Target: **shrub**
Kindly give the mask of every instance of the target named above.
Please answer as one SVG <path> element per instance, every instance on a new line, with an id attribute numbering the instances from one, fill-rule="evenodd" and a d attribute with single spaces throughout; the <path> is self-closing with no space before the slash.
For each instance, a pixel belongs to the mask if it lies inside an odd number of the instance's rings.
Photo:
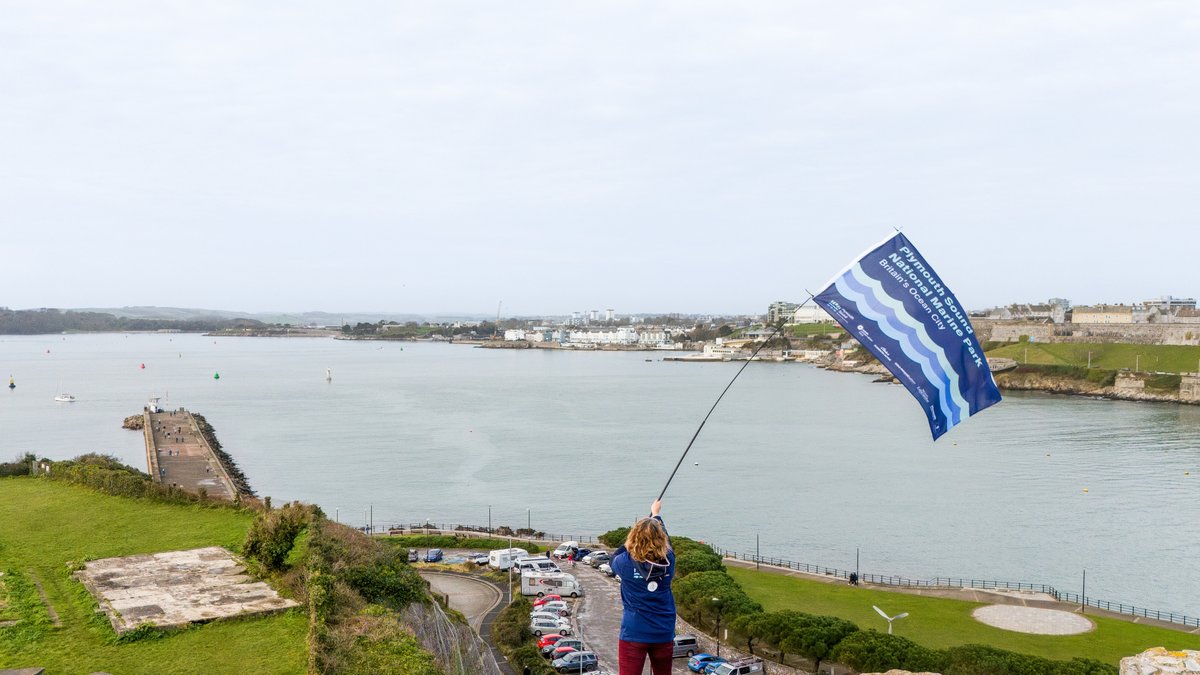
<path id="1" fill-rule="evenodd" d="M 1086 377 L 1087 381 L 1091 382 L 1103 387 L 1109 387 L 1114 385 L 1116 379 L 1117 371 L 1113 370 L 1092 369 L 1088 371 Z"/>
<path id="2" fill-rule="evenodd" d="M 398 550 L 385 550 L 380 551 L 378 557 L 369 564 L 349 567 L 340 573 L 342 578 L 367 601 L 395 609 L 400 609 L 412 602 L 417 601 L 425 596 L 425 584 L 415 569 L 408 565 Z"/>
<path id="3" fill-rule="evenodd" d="M 1146 379 L 1145 384 L 1146 389 L 1150 389 L 1162 391 L 1177 391 L 1181 383 L 1181 376 L 1176 374 L 1163 374 L 1152 376 Z"/>
<path id="4" fill-rule="evenodd" d="M 814 660 L 814 671 L 819 673 L 821 661 L 827 657 L 837 645 L 847 637 L 859 630 L 855 624 L 839 618 L 799 613 L 793 620 L 791 633 L 778 644 L 782 650 L 803 655 Z"/>
<path id="5" fill-rule="evenodd" d="M 624 544 L 631 527 L 621 527 L 609 531 L 599 536 L 598 540 L 611 548 L 616 548 Z"/>
<path id="6" fill-rule="evenodd" d="M 298 535 L 308 526 L 312 518 L 312 507 L 295 502 L 278 509 L 262 512 L 255 519 L 243 545 L 243 553 L 249 558 L 256 561 L 269 571 L 281 571 Z"/>
<path id="7" fill-rule="evenodd" d="M 721 598 L 720 613 L 727 620 L 732 620 L 741 615 L 762 611 L 761 605 L 749 598 L 738 584 L 723 571 L 701 571 L 676 580 L 671 584 L 676 599 L 678 611 L 689 621 L 705 621 L 714 622 L 718 611 L 717 606 L 713 603 L 712 598 Z"/>
<path id="8" fill-rule="evenodd" d="M 13 476 L 21 476 L 30 475 L 33 467 L 36 461 L 36 457 L 30 453 L 26 453 L 25 455 L 16 457 L 13 461 L 5 463 L 0 463 L 0 477 Z"/>
<path id="9" fill-rule="evenodd" d="M 961 645 L 944 650 L 943 672 L 947 675 L 1101 675 L 1116 674 L 1117 668 L 1091 659 L 1074 659 L 1070 661 L 1057 661 L 1035 656 L 1017 653 L 984 645 Z"/>
<path id="10" fill-rule="evenodd" d="M 831 659 L 862 672 L 876 671 L 882 672 L 892 669 L 903 669 L 916 672 L 926 671 L 933 672 L 943 672 L 945 659 L 944 653 L 924 647 L 903 637 L 885 634 L 872 630 L 859 631 L 849 635 L 838 644 L 829 655 Z"/>

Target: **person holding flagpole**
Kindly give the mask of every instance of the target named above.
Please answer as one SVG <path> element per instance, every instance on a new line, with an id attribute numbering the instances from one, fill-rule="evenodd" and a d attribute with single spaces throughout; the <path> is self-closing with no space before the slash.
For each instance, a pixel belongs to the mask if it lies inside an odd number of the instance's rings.
<path id="1" fill-rule="evenodd" d="M 619 579 L 623 613 L 619 639 L 619 672 L 623 674 L 640 675 L 648 657 L 650 662 L 652 675 L 670 675 L 672 662 L 676 619 L 676 609 L 670 583 L 675 573 L 675 558 L 661 514 L 661 498 L 652 504 L 649 517 L 640 519 L 631 529 L 624 544 L 615 551 L 609 566 Z"/>

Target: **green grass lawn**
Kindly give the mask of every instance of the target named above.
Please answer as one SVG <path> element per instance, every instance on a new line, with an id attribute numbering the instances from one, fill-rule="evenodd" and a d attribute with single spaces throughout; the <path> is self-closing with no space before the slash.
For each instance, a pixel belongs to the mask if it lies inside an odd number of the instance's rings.
<path id="1" fill-rule="evenodd" d="M 94 614 L 92 596 L 67 574 L 67 562 L 71 561 L 219 545 L 238 550 L 253 516 L 231 510 L 162 504 L 99 494 L 85 488 L 41 480 L 24 478 L 0 480 L 0 569 L 24 575 L 37 575 L 62 627 L 43 626 L 36 630 L 0 629 L 0 668 L 40 666 L 53 673 L 209 673 L 220 672 L 303 673 L 306 667 L 307 616 L 298 610 L 266 617 L 220 621 L 168 633 L 163 637 L 118 644 L 106 617 Z"/>
<path id="2" fill-rule="evenodd" d="M 1024 364 L 1028 354 L 1028 363 L 1046 365 L 1067 365 L 1087 367 L 1090 351 L 1092 368 L 1115 370 L 1125 368 L 1151 372 L 1196 372 L 1200 365 L 1200 346 L 1121 344 L 1097 343 L 1015 343 L 988 351 L 987 356 L 1010 358 Z"/>
<path id="3" fill-rule="evenodd" d="M 1071 636 L 1041 636 L 1012 632 L 990 627 L 976 621 L 969 615 L 980 603 L 904 594 L 823 582 L 730 566 L 728 572 L 750 596 L 770 611 L 789 609 L 815 614 L 836 616 L 852 621 L 861 628 L 886 631 L 886 622 L 873 611 L 872 604 L 893 615 L 910 611 L 910 616 L 896 622 L 894 632 L 928 647 L 939 648 L 974 643 L 1055 659 L 1092 658 L 1116 665 L 1121 658 L 1139 653 L 1150 647 L 1163 646 L 1172 649 L 1200 649 L 1200 636 L 1116 619 L 1091 617 L 1096 626 L 1092 632 Z"/>

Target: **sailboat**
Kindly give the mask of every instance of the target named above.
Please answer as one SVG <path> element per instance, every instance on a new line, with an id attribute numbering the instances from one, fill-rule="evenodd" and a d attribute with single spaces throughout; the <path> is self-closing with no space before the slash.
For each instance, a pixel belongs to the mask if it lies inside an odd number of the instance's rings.
<path id="1" fill-rule="evenodd" d="M 68 393 L 62 392 L 61 380 L 59 388 L 60 393 L 56 396 L 54 400 L 58 402 L 75 402 L 76 398 L 72 395 Z"/>
<path id="2" fill-rule="evenodd" d="M 327 382 L 331 382 L 332 378 L 331 370 L 332 369 L 328 368 L 326 370 L 326 374 L 325 378 Z"/>
<path id="3" fill-rule="evenodd" d="M 10 390 L 14 390 L 16 386 L 13 378 L 10 374 L 10 381 L 8 387 Z"/>

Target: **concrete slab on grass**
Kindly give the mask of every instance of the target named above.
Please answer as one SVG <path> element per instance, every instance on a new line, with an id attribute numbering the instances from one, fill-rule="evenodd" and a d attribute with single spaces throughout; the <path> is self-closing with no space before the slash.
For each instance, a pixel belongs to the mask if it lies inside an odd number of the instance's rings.
<path id="1" fill-rule="evenodd" d="M 274 612 L 298 605 L 296 601 L 282 598 L 265 583 L 252 580 L 231 553 L 219 547 L 139 555 L 91 561 L 75 575 L 96 598 L 119 635 L 146 623 L 162 628 L 181 627 L 191 623 L 243 615 Z"/>

